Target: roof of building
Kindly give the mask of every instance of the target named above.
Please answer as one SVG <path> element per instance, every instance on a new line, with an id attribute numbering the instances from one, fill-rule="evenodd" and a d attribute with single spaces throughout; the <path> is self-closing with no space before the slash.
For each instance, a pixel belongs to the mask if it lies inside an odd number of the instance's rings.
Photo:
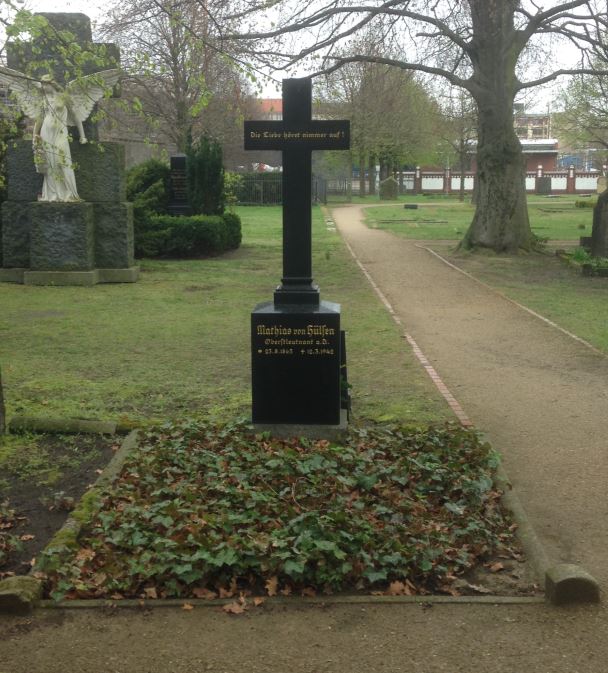
<path id="1" fill-rule="evenodd" d="M 281 98 L 276 99 L 260 99 L 258 102 L 260 106 L 262 114 L 269 114 L 273 113 L 278 114 L 282 114 L 283 108 L 283 102 Z"/>

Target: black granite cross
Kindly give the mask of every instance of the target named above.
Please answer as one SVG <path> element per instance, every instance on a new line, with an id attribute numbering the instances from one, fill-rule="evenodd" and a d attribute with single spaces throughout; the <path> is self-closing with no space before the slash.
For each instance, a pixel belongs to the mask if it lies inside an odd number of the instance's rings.
<path id="1" fill-rule="evenodd" d="M 312 279 L 311 202 L 312 170 L 311 150 L 332 149 L 348 149 L 350 145 L 350 125 L 348 121 L 332 120 L 312 120 L 312 80 L 308 78 L 283 79 L 283 121 L 255 121 L 245 122 L 245 150 L 282 150 L 283 157 L 283 275 L 281 284 L 274 293 L 274 305 L 319 305 L 319 289 Z"/>

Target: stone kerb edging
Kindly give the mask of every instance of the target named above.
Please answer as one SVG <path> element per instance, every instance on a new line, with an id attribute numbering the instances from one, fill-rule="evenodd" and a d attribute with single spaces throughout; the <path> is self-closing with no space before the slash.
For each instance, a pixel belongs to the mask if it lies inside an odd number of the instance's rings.
<path id="1" fill-rule="evenodd" d="M 503 468 L 499 466 L 495 480 L 503 493 L 502 500 L 505 506 L 511 513 L 518 527 L 517 533 L 525 553 L 545 591 L 545 598 L 554 605 L 562 605 L 572 603 L 597 603 L 600 599 L 600 587 L 596 579 L 582 567 L 572 564 L 560 564 L 552 565 L 529 520 L 519 500 L 512 490 L 510 482 Z M 404 331 L 403 333 L 414 354 L 463 426 L 472 427 L 473 423 L 457 400 L 449 390 L 411 335 Z M 445 259 L 440 254 L 425 246 L 417 244 L 417 247 L 428 251 L 448 266 L 566 334 L 596 352 L 600 351 L 579 337 L 565 330 L 541 315 L 510 299 Z M 399 328 L 404 329 L 402 321 L 365 266 L 361 262 L 348 242 L 343 238 L 344 244 L 374 290 Z M 326 209 L 322 208 L 326 221 L 331 218 Z"/>
<path id="2" fill-rule="evenodd" d="M 121 470 L 126 458 L 136 445 L 138 438 L 138 430 L 132 430 L 122 442 L 120 447 L 90 489 L 83 495 L 75 509 L 46 546 L 45 550 L 58 546 L 75 545 L 82 526 L 90 515 L 90 506 L 97 498 L 102 488 L 111 483 Z M 38 569 L 35 564 L 28 575 L 10 577 L 0 581 L 0 612 L 17 613 L 28 613 L 40 603 L 42 591 L 42 581 L 34 576 Z M 69 432 L 63 427 L 62 432 Z M 91 430 L 96 433 L 100 430 Z M 99 423 L 91 421 L 87 423 Z"/>

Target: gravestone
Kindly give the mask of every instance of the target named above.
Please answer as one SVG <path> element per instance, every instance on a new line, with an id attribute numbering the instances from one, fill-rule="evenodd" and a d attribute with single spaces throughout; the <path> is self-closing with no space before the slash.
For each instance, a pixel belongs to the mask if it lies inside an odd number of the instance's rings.
<path id="1" fill-rule="evenodd" d="M 170 201 L 168 207 L 168 212 L 172 215 L 191 215 L 191 209 L 188 201 L 186 163 L 187 159 L 185 154 L 170 156 Z"/>
<path id="2" fill-rule="evenodd" d="M 283 79 L 283 121 L 245 121 L 245 150 L 281 150 L 283 155 L 283 276 L 272 301 L 258 304 L 251 315 L 252 378 L 252 417 L 254 424 L 265 426 L 339 426 L 345 424 L 341 400 L 341 367 L 346 365 L 340 326 L 341 310 L 339 304 L 321 300 L 319 290 L 312 277 L 311 194 L 312 180 L 311 151 L 321 149 L 348 149 L 350 141 L 349 121 L 312 120 L 312 84 L 310 78 Z"/>
<path id="3" fill-rule="evenodd" d="M 594 208 L 591 242 L 591 254 L 595 257 L 608 257 L 608 189 L 598 196 L 597 202 Z"/>
<path id="4" fill-rule="evenodd" d="M 399 193 L 399 182 L 392 176 L 390 176 L 384 180 L 380 182 L 379 196 L 380 200 L 397 200 Z"/>
<path id="5" fill-rule="evenodd" d="M 91 285 L 101 282 L 136 282 L 139 271 L 134 262 L 133 218 L 132 205 L 126 201 L 125 162 L 124 146 L 118 143 L 70 144 L 72 162 L 75 166 L 76 180 L 80 202 L 51 202 L 38 200 L 42 190 L 43 176 L 35 171 L 31 138 L 11 144 L 7 152 L 7 200 L 2 206 L 0 281 L 39 285 Z M 92 44 L 90 21 L 84 14 L 48 13 L 43 14 L 58 36 L 57 43 L 47 37 L 38 38 L 33 44 L 8 45 L 8 64 L 12 69 L 26 70 L 28 61 L 46 60 L 58 82 L 63 83 L 75 77 L 60 55 L 66 29 L 73 33 L 75 42 L 87 50 Z M 115 45 L 97 45 L 107 58 L 104 64 L 92 64 L 83 70 L 88 74 L 116 66 L 120 53 Z M 88 138 L 97 139 L 97 125 L 92 121 L 88 125 Z M 38 75 L 48 71 L 45 67 Z"/>

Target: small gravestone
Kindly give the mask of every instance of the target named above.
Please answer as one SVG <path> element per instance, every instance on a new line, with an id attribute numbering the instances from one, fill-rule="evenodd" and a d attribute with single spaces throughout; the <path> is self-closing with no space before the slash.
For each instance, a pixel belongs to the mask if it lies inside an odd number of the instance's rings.
<path id="1" fill-rule="evenodd" d="M 187 158 L 185 154 L 170 156 L 170 201 L 168 207 L 168 212 L 172 215 L 191 215 L 191 210 L 188 199 L 187 186 L 187 177 L 186 166 Z"/>
<path id="2" fill-rule="evenodd" d="M 2 206 L 2 267 L 0 271 L 0 281 L 39 285 L 91 285 L 101 282 L 135 282 L 139 271 L 134 264 L 133 218 L 132 205 L 126 201 L 125 164 L 124 146 L 117 143 L 82 144 L 69 142 L 69 152 L 78 190 L 77 196 L 68 198 L 44 195 L 53 173 L 43 174 L 36 170 L 31 140 L 21 140 L 9 146 L 7 153 L 7 199 Z M 42 14 L 58 37 L 56 41 L 46 36 L 38 37 L 33 44 L 10 45 L 8 49 L 8 64 L 11 69 L 27 69 L 27 62 L 45 60 L 51 65 L 53 86 L 65 93 L 75 83 L 64 85 L 75 77 L 62 57 L 64 31 L 69 30 L 74 33 L 74 41 L 84 49 L 92 48 L 90 22 L 84 14 Z M 107 59 L 103 64 L 97 60 L 89 65 L 88 73 L 109 72 L 107 68 L 116 66 L 119 50 L 113 45 L 101 45 L 101 52 Z M 91 121 L 87 138 L 96 138 L 96 125 Z"/>
<path id="3" fill-rule="evenodd" d="M 399 183 L 394 177 L 390 176 L 384 180 L 380 184 L 380 200 L 397 200 L 399 193 Z"/>
<path id="4" fill-rule="evenodd" d="M 540 195 L 550 195 L 552 190 L 552 178 L 549 176 L 536 177 L 536 193 Z"/>
<path id="5" fill-rule="evenodd" d="M 595 257 L 608 257 L 608 189 L 598 196 L 597 202 L 594 208 L 591 242 L 591 254 Z"/>
<path id="6" fill-rule="evenodd" d="M 283 121 L 245 121 L 245 150 L 282 150 L 283 157 L 283 277 L 274 294 L 274 301 L 261 303 L 253 310 L 251 318 L 252 375 L 252 417 L 255 424 L 265 426 L 339 426 L 343 424 L 341 370 L 345 363 L 344 347 L 341 338 L 339 304 L 320 300 L 319 288 L 312 279 L 311 200 L 312 175 L 311 152 L 317 149 L 348 149 L 350 130 L 348 121 L 312 120 L 312 84 L 310 78 L 283 80 Z"/>

